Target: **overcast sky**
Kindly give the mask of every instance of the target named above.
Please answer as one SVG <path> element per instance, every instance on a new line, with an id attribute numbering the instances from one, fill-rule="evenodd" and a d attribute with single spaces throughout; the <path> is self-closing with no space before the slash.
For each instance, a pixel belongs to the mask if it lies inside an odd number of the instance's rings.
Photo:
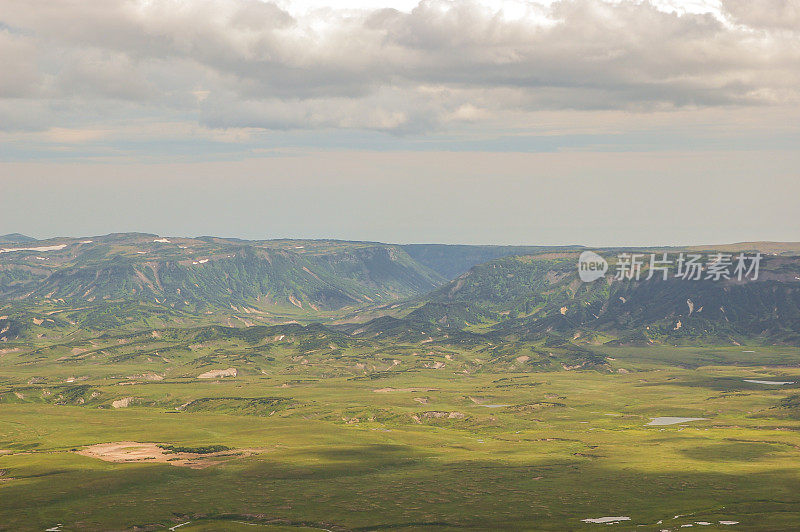
<path id="1" fill-rule="evenodd" d="M 508 1 L 426 1 L 94 0 L 2 0 L 0 14 L 0 233 L 21 232 L 37 237 L 139 231 L 188 236 L 206 234 L 252 238 L 329 237 L 404 242 L 644 244 L 714 243 L 748 240 L 800 240 L 800 0 Z"/>

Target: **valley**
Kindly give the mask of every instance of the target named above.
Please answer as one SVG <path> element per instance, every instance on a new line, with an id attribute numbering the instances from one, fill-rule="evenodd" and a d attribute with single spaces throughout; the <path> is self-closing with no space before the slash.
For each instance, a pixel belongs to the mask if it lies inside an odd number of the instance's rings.
<path id="1" fill-rule="evenodd" d="M 0 532 L 589 532 L 800 531 L 800 220 L 800 0 L 177 0 L 0 0 Z"/>
<path id="2" fill-rule="evenodd" d="M 760 282 L 744 284 L 624 282 L 575 283 L 577 249 L 489 249 L 433 248 L 433 257 L 385 244 L 294 241 L 248 244 L 167 237 L 174 249 L 155 235 L 127 235 L 84 252 L 78 239 L 60 249 L 19 251 L 1 254 L 0 359 L 0 530 L 498 530 L 595 530 L 609 525 L 624 530 L 792 530 L 800 519 L 800 359 L 796 274 L 799 262 L 791 250 L 766 257 Z M 61 245 L 39 241 L 13 244 L 30 248 Z"/>

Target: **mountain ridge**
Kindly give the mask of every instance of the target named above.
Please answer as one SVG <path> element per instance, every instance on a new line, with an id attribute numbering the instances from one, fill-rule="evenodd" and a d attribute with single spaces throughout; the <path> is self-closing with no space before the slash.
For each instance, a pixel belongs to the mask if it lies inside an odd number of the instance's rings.
<path id="1" fill-rule="evenodd" d="M 37 239 L 28 236 L 20 233 L 8 233 L 10 234 L 0 235 L 0 244 L 17 244 L 33 242 L 37 241 Z"/>
<path id="2" fill-rule="evenodd" d="M 749 243 L 681 248 L 593 248 L 607 257 L 623 252 L 764 250 L 761 282 L 739 286 L 735 283 L 616 282 L 609 278 L 589 284 L 579 282 L 576 265 L 583 246 L 486 246 L 419 244 L 399 245 L 360 241 L 279 239 L 254 241 L 216 237 L 167 237 L 146 233 L 114 233 L 97 237 L 61 238 L 19 244 L 0 253 L 0 314 L 7 318 L 5 339 L 35 334 L 47 335 L 60 328 L 152 328 L 179 324 L 245 326 L 297 322 L 324 322 L 374 335 L 448 335 L 452 339 L 481 333 L 490 337 L 544 339 L 554 335 L 586 341 L 651 342 L 689 342 L 704 338 L 719 342 L 736 342 L 750 337 L 780 342 L 800 342 L 800 260 L 794 252 L 795 243 Z"/>
<path id="3" fill-rule="evenodd" d="M 582 283 L 577 274 L 577 253 L 550 254 L 504 257 L 472 268 L 469 272 L 431 292 L 424 302 L 404 317 L 411 323 L 433 323 L 450 329 L 475 330 L 504 337 L 542 338 L 550 334 L 589 338 L 607 336 L 611 339 L 637 338 L 646 342 L 692 341 L 701 338 L 734 343 L 737 338 L 760 337 L 796 343 L 800 340 L 800 258 L 777 256 L 764 257 L 759 279 L 751 282 L 667 279 L 616 280 L 612 274 L 592 283 Z"/>

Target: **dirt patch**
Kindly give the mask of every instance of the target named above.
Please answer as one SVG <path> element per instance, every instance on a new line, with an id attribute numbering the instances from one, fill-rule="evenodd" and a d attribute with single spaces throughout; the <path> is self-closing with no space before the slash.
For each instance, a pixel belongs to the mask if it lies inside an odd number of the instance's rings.
<path id="1" fill-rule="evenodd" d="M 435 419 L 439 418 L 456 419 L 463 419 L 466 417 L 463 413 L 455 411 L 451 412 L 445 411 L 431 411 L 427 412 L 421 412 L 420 417 L 424 418 Z"/>
<path id="2" fill-rule="evenodd" d="M 117 463 L 165 463 L 176 466 L 199 469 L 222 463 L 224 458 L 235 456 L 250 456 L 264 451 L 255 449 L 229 450 L 214 453 L 200 454 L 184 452 L 171 452 L 158 446 L 154 443 L 145 443 L 125 441 L 93 445 L 75 452 L 80 455 Z"/>
<path id="3" fill-rule="evenodd" d="M 386 388 L 374 389 L 373 392 L 378 393 L 403 392 L 425 392 L 438 391 L 438 388 L 418 388 Z"/>
<path id="4" fill-rule="evenodd" d="M 235 367 L 222 370 L 215 370 L 209 371 L 201 374 L 196 378 L 203 379 L 221 378 L 230 377 L 236 377 L 238 373 Z"/>
<path id="5" fill-rule="evenodd" d="M 464 413 L 455 411 L 451 412 L 447 411 L 429 411 L 411 415 L 412 420 L 417 423 L 422 423 L 422 419 L 464 419 L 467 417 Z"/>
<path id="6" fill-rule="evenodd" d="M 164 376 L 154 373 L 145 373 L 139 374 L 129 376 L 126 378 L 133 380 L 156 381 L 160 381 L 164 379 Z"/>
<path id="7" fill-rule="evenodd" d="M 133 397 L 127 397 L 120 399 L 112 402 L 112 407 L 116 409 L 123 408 L 127 408 L 131 404 L 134 399 Z"/>

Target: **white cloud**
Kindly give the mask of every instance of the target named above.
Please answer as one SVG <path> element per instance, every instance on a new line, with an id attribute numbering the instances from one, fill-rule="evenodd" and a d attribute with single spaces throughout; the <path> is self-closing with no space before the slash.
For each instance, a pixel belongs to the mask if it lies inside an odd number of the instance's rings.
<path id="1" fill-rule="evenodd" d="M 772 30 L 779 29 L 795 32 L 800 32 L 800 1 L 794 0 L 763 0 L 756 2 L 745 0 L 722 0 L 723 11 L 737 23 L 754 28 L 759 28 Z"/>
<path id="2" fill-rule="evenodd" d="M 723 106 L 792 105 L 799 100 L 800 65 L 798 1 L 769 0 L 769 10 L 743 0 L 711 2 L 563 0 L 558 2 L 485 2 L 425 0 L 416 4 L 399 1 L 379 10 L 364 2 L 337 2 L 268 3 L 255 0 L 68 0 L 4 0 L 0 6 L 0 61 L 5 69 L 0 81 L 0 129 L 97 130 L 97 122 L 194 120 L 210 128 L 319 129 L 358 129 L 411 133 L 452 128 L 462 123 L 507 121 L 508 128 L 524 127 L 537 112 L 567 110 L 656 111 Z"/>
<path id="3" fill-rule="evenodd" d="M 42 82 L 41 75 L 36 67 L 37 59 L 36 43 L 31 38 L 5 30 L 0 25 L 0 64 L 3 70 L 3 74 L 0 78 L 0 99 L 34 96 Z"/>

